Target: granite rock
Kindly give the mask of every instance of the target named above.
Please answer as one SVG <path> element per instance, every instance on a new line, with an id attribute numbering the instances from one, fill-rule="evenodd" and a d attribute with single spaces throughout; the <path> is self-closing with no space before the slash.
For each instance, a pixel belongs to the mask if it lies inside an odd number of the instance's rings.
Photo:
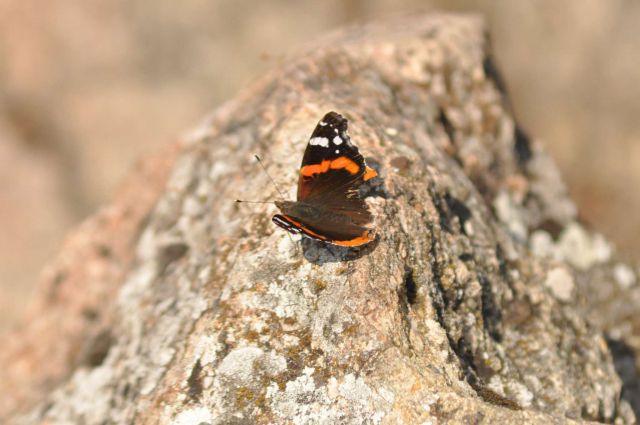
<path id="1" fill-rule="evenodd" d="M 621 397 L 622 383 L 606 340 L 607 323 L 591 320 L 584 305 L 587 269 L 611 270 L 609 285 L 622 275 L 605 243 L 582 226 L 552 161 L 517 125 L 492 58 L 482 21 L 475 16 L 427 15 L 350 28 L 331 35 L 293 57 L 212 114 L 183 144 L 167 179 L 158 176 L 154 202 L 141 205 L 134 226 L 117 229 L 130 244 L 117 253 L 128 260 L 112 276 L 107 297 L 94 310 L 111 312 L 82 352 L 84 361 L 70 362 L 48 380 L 46 392 L 36 385 L 30 397 L 8 401 L 1 414 L 14 423 L 117 423 L 304 424 L 569 423 L 585 421 L 633 423 L 632 406 Z M 379 240 L 362 251 L 342 250 L 306 240 L 299 244 L 270 223 L 273 205 L 236 205 L 234 199 L 277 199 L 277 193 L 252 158 L 259 153 L 277 184 L 293 197 L 298 166 L 307 139 L 319 117 L 334 109 L 350 119 L 350 136 L 380 175 L 367 198 L 376 219 Z M 84 327 L 71 335 L 52 333 L 40 343 L 55 354 L 57 338 L 78 340 L 89 331 Z M 24 388 L 42 373 L 0 382 L 6 388 Z M 637 280 L 630 268 L 623 278 L 628 292 Z M 68 267 L 83 270 L 92 265 L 80 259 Z M 80 320 L 81 309 L 75 309 L 64 320 Z M 571 243 L 580 243 L 579 257 L 567 247 Z M 102 234 L 106 229 L 86 228 L 77 231 Z M 98 284 L 89 276 L 82 283 L 88 288 Z"/>

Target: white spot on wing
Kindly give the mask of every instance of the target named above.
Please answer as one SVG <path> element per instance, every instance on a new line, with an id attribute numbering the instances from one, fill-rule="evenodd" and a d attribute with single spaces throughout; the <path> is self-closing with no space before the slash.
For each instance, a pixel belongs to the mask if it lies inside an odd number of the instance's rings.
<path id="1" fill-rule="evenodd" d="M 339 154 L 340 152 L 337 148 L 335 151 L 336 154 Z"/>
<path id="2" fill-rule="evenodd" d="M 327 138 L 321 137 L 313 137 L 315 138 L 311 138 L 309 142 L 310 145 L 326 147 L 330 146 L 329 145 L 329 141 Z"/>
<path id="3" fill-rule="evenodd" d="M 326 126 L 327 124 L 326 122 L 322 121 L 320 121 L 319 124 L 321 126 Z"/>
<path id="4" fill-rule="evenodd" d="M 342 144 L 343 141 L 342 140 L 339 136 L 335 136 L 333 140 L 333 142 L 335 145 L 339 145 Z"/>

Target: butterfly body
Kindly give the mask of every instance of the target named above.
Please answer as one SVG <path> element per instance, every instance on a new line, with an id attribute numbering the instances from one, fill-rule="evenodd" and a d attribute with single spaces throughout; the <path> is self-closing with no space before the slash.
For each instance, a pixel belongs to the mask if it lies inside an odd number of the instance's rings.
<path id="1" fill-rule="evenodd" d="M 347 134 L 347 120 L 335 112 L 329 112 L 320 121 L 313 132 L 305 151 L 299 173 L 297 197 L 297 201 L 280 201 L 275 203 L 282 213 L 274 216 L 272 220 L 275 224 L 292 233 L 302 235 L 331 244 L 354 247 L 366 244 L 374 240 L 375 232 L 372 226 L 372 216 L 364 200 L 359 195 L 359 187 L 370 179 L 377 176 L 377 172 L 367 166 L 364 159 Z"/>

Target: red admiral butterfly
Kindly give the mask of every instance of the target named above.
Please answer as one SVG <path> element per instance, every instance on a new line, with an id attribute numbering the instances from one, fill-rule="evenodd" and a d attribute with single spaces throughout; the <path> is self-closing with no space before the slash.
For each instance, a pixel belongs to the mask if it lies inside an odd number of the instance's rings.
<path id="1" fill-rule="evenodd" d="M 297 201 L 280 201 L 274 202 L 283 214 L 273 215 L 272 222 L 293 234 L 302 234 L 313 239 L 332 244 L 349 247 L 361 246 L 374 240 L 375 233 L 372 227 L 372 216 L 365 202 L 359 194 L 359 188 L 365 182 L 377 176 L 377 172 L 367 166 L 357 147 L 352 144 L 347 134 L 348 120 L 336 112 L 329 112 L 320 121 L 313 132 L 304 153 L 298 179 Z"/>

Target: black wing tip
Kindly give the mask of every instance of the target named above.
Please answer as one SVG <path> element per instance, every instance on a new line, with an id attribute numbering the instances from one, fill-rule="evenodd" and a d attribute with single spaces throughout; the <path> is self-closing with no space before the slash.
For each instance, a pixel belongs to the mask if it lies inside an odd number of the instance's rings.
<path id="1" fill-rule="evenodd" d="M 318 137 L 323 137 L 331 140 L 338 134 L 344 139 L 348 139 L 347 133 L 348 121 L 345 117 L 334 111 L 330 111 L 324 115 L 324 116 L 318 123 L 312 134 L 311 138 Z"/>
<path id="2" fill-rule="evenodd" d="M 338 113 L 334 111 L 329 111 L 331 112 L 326 113 L 320 122 L 324 122 L 326 124 L 336 128 L 341 131 L 347 131 L 348 121 L 345 117 Z"/>

